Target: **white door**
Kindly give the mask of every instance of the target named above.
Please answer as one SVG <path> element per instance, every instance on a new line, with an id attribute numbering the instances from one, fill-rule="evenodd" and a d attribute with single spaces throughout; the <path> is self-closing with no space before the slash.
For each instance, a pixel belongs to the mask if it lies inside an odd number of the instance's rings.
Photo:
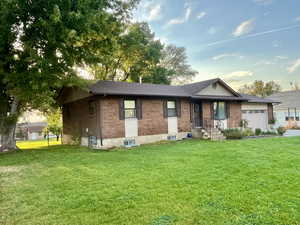
<path id="1" fill-rule="evenodd" d="M 178 124 L 177 117 L 168 117 L 168 134 L 176 135 L 178 132 Z"/>
<path id="2" fill-rule="evenodd" d="M 248 127 L 254 130 L 258 128 L 264 131 L 268 130 L 268 115 L 266 110 L 243 110 L 242 117 L 242 119 L 244 119 L 248 121 Z"/>
<path id="3" fill-rule="evenodd" d="M 137 137 L 138 135 L 138 120 L 135 118 L 129 118 L 127 119 L 126 117 L 125 122 L 125 137 L 128 138 Z"/>

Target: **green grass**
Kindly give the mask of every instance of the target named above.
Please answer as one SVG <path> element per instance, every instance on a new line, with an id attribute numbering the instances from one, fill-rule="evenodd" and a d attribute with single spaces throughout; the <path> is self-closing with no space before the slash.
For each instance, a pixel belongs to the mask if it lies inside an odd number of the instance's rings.
<path id="1" fill-rule="evenodd" d="M 48 147 L 48 140 L 44 139 L 43 140 L 29 141 L 18 141 L 17 144 L 18 147 L 23 150 L 28 149 L 39 148 L 44 147 Z M 57 141 L 56 138 L 52 138 L 50 139 L 49 140 L 49 146 L 58 145 L 62 144 L 61 143 L 61 140 Z"/>
<path id="2" fill-rule="evenodd" d="M 57 146 L 0 155 L 0 225 L 7 225 L 96 225 L 100 224 L 111 225 L 263 225 L 293 225 L 300 224 L 300 138 L 275 138 L 267 139 L 215 142 L 192 140 L 173 143 L 149 145 L 127 150 L 121 150 L 107 152 L 95 151 L 84 148 L 65 146 Z"/>

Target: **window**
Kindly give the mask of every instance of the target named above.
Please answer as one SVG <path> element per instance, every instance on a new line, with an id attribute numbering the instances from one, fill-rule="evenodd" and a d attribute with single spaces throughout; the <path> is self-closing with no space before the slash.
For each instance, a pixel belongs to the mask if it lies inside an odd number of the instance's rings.
<path id="1" fill-rule="evenodd" d="M 224 102 L 215 102 L 213 103 L 214 119 L 217 120 L 225 120 L 227 117 L 226 103 Z"/>
<path id="2" fill-rule="evenodd" d="M 177 116 L 176 109 L 176 102 L 174 101 L 167 101 L 167 116 L 170 117 L 175 117 Z"/>
<path id="3" fill-rule="evenodd" d="M 88 106 L 89 112 L 90 115 L 94 115 L 96 111 L 96 105 L 95 101 L 90 101 Z"/>
<path id="4" fill-rule="evenodd" d="M 136 101 L 134 100 L 124 100 L 124 106 L 125 118 L 136 118 Z"/>
<path id="5" fill-rule="evenodd" d="M 299 111 L 298 113 L 296 108 L 288 108 L 288 112 L 285 112 L 285 120 L 288 121 L 299 121 Z"/>

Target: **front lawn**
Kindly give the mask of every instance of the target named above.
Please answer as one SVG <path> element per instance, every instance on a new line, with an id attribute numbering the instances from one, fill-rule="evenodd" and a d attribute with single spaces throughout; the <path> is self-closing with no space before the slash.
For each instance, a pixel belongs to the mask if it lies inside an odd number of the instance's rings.
<path id="1" fill-rule="evenodd" d="M 215 142 L 192 140 L 173 143 L 148 145 L 128 150 L 105 152 L 91 150 L 84 148 L 65 146 L 54 146 L 37 150 L 30 150 L 0 155 L 0 225 L 97 225 L 101 224 L 110 225 L 262 225 L 293 225 L 300 224 L 300 138 L 274 138 L 267 139 Z"/>
<path id="2" fill-rule="evenodd" d="M 31 141 L 18 141 L 17 143 L 17 147 L 23 150 L 28 149 L 38 148 L 51 146 L 55 145 L 59 145 L 61 144 L 61 140 L 59 139 L 57 142 L 56 138 L 50 138 L 49 141 L 46 139 Z"/>

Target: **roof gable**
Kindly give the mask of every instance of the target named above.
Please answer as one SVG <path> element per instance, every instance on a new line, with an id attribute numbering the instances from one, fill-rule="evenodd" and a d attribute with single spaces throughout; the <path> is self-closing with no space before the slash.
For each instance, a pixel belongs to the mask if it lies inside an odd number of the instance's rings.
<path id="1" fill-rule="evenodd" d="M 222 85 L 217 82 L 218 83 L 211 84 L 207 87 L 200 91 L 201 92 L 196 93 L 196 95 L 205 95 L 222 96 L 234 96 L 234 94 L 227 89 Z"/>
<path id="2" fill-rule="evenodd" d="M 230 96 L 241 97 L 239 93 L 236 92 L 222 80 L 218 78 L 214 79 L 195 83 L 181 86 L 193 96 L 205 95 L 205 96 L 209 95 L 214 96 Z"/>

